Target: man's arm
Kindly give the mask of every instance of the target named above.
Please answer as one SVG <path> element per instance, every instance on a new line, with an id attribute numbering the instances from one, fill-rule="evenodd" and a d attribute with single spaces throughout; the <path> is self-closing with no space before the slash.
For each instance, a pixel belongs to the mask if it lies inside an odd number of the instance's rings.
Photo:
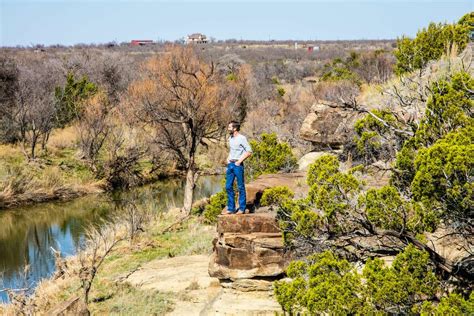
<path id="1" fill-rule="evenodd" d="M 245 151 L 240 158 L 236 163 L 236 165 L 240 165 L 244 160 L 251 156 L 252 152 L 252 151 L 251 147 L 246 138 L 247 137 L 244 137 L 242 145 L 243 146 Z"/>
<path id="2" fill-rule="evenodd" d="M 244 160 L 251 156 L 252 153 L 250 152 L 245 152 L 241 157 L 236 163 L 236 165 L 240 165 Z"/>

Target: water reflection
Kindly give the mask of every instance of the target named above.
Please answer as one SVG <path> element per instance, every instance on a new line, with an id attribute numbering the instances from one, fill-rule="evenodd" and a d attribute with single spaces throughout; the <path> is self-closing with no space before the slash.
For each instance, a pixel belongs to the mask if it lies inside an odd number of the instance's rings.
<path id="1" fill-rule="evenodd" d="M 158 212 L 173 206 L 181 206 L 182 202 L 184 182 L 180 179 L 175 179 L 158 182 L 151 185 L 125 192 L 116 192 L 112 194 L 90 195 L 68 202 L 62 202 L 46 203 L 33 206 L 0 212 L 0 301 L 7 301 L 6 293 L 1 291 L 5 288 L 22 288 L 28 285 L 34 285 L 41 279 L 50 276 L 54 271 L 55 267 L 54 256 L 50 248 L 58 249 L 63 256 L 73 255 L 83 241 L 84 229 L 89 223 L 98 223 L 117 212 L 120 202 L 131 198 L 135 199 L 138 207 L 147 207 Z M 195 193 L 195 199 L 212 195 L 221 189 L 221 176 L 207 176 L 199 178 Z M 23 274 L 26 265 L 29 265 L 28 273 Z"/>

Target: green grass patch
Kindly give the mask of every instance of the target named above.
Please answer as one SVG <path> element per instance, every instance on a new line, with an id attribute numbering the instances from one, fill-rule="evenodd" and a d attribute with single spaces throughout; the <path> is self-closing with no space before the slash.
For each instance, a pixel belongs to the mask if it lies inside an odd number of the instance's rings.
<path id="1" fill-rule="evenodd" d="M 92 298 L 95 302 L 91 303 L 89 307 L 92 314 L 129 315 L 162 315 L 173 310 L 173 304 L 171 294 L 162 293 L 147 289 L 145 290 L 134 287 L 126 283 L 120 284 L 115 283 L 105 280 L 96 283 Z"/>

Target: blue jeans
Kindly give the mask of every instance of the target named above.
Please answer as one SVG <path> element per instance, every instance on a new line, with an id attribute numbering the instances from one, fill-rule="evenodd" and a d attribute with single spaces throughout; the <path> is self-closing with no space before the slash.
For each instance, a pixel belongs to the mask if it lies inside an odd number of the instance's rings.
<path id="1" fill-rule="evenodd" d="M 236 212 L 235 203 L 235 195 L 233 187 L 234 179 L 237 178 L 237 182 L 239 193 L 239 209 L 245 212 L 246 206 L 246 195 L 244 179 L 244 166 L 242 162 L 239 166 L 235 165 L 235 162 L 231 162 L 227 164 L 226 177 L 226 189 L 228 200 L 227 204 L 227 208 L 229 212 Z"/>

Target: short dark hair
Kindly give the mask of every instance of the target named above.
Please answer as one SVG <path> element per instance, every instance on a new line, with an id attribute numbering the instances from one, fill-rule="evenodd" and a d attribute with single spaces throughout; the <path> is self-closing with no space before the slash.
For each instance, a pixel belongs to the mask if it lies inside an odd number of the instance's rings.
<path id="1" fill-rule="evenodd" d="M 240 131 L 240 123 L 236 121 L 232 121 L 228 124 L 232 124 L 232 127 L 236 129 L 238 131 Z"/>

